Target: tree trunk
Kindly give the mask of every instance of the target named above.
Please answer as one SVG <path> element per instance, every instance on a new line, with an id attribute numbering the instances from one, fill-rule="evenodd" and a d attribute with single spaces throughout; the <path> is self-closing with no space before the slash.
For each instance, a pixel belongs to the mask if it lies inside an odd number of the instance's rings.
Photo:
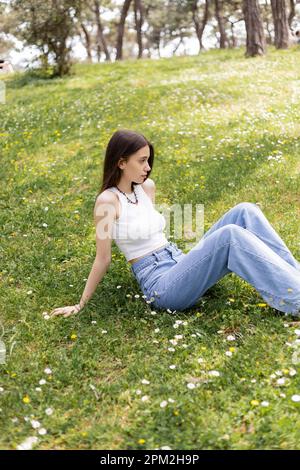
<path id="1" fill-rule="evenodd" d="M 81 28 L 84 34 L 85 40 L 85 45 L 87 53 L 87 56 L 88 62 L 92 62 L 91 44 L 91 40 L 90 35 L 86 27 L 82 21 L 81 23 Z"/>
<path id="2" fill-rule="evenodd" d="M 158 27 L 154 27 L 153 30 L 151 38 L 151 41 L 154 47 L 155 50 L 156 48 L 158 53 L 159 59 L 161 56 L 160 48 L 161 40 L 161 29 Z"/>
<path id="3" fill-rule="evenodd" d="M 179 47 L 183 42 L 183 38 L 184 37 L 180 36 L 180 40 L 176 47 L 173 49 L 172 54 L 173 55 L 174 55 Z"/>
<path id="4" fill-rule="evenodd" d="M 231 42 L 230 46 L 231 48 L 235 48 L 237 44 L 236 38 L 234 32 L 234 22 L 231 22 L 230 26 L 231 30 Z"/>
<path id="5" fill-rule="evenodd" d="M 203 48 L 203 44 L 202 40 L 205 27 L 207 23 L 209 14 L 209 0 L 205 0 L 205 5 L 203 17 L 202 22 L 200 22 L 197 13 L 198 8 L 197 6 L 198 0 L 194 0 L 191 7 L 192 15 L 195 26 L 196 33 L 199 43 L 199 49 L 200 47 L 199 53 Z"/>
<path id="6" fill-rule="evenodd" d="M 66 46 L 61 45 L 54 51 L 56 63 L 56 68 L 55 75 L 57 75 L 61 77 L 68 74 L 70 70 L 71 66 L 69 51 Z"/>
<path id="7" fill-rule="evenodd" d="M 142 0 L 134 0 L 134 10 L 136 29 L 137 34 L 138 52 L 138 59 L 142 58 L 143 52 L 142 34 L 143 14 L 143 7 L 141 1 Z"/>
<path id="8" fill-rule="evenodd" d="M 292 25 L 292 23 L 296 13 L 295 10 L 295 0 L 290 0 L 290 10 L 288 18 L 288 22 L 290 29 Z"/>
<path id="9" fill-rule="evenodd" d="M 105 56 L 105 60 L 109 62 L 111 60 L 109 51 L 106 42 L 101 21 L 100 8 L 100 3 L 98 0 L 94 0 L 96 24 L 97 26 L 97 52 L 98 62 L 100 62 L 101 48 L 103 49 Z"/>
<path id="10" fill-rule="evenodd" d="M 225 21 L 222 10 L 222 2 L 219 0 L 215 0 L 215 11 L 219 29 L 220 37 L 219 42 L 221 50 L 222 48 L 223 50 L 226 46 L 226 38 L 225 25 Z"/>
<path id="11" fill-rule="evenodd" d="M 120 60 L 122 59 L 123 51 L 123 42 L 125 23 L 126 19 L 131 2 L 131 0 L 124 0 L 124 2 L 122 8 L 120 21 L 118 27 L 117 39 L 116 52 L 116 60 Z"/>
<path id="12" fill-rule="evenodd" d="M 272 45 L 273 43 L 272 33 L 270 28 L 270 24 L 268 20 L 268 18 L 266 18 L 265 23 L 266 29 L 268 34 L 266 38 L 266 42 L 268 45 Z"/>
<path id="13" fill-rule="evenodd" d="M 287 16 L 286 1 L 284 0 L 271 0 L 272 13 L 274 25 L 275 39 L 275 45 L 277 49 L 288 49 L 290 40 L 289 33 L 289 28 Z"/>
<path id="14" fill-rule="evenodd" d="M 266 46 L 264 33 L 262 20 L 261 18 L 258 0 L 243 0 L 243 11 L 246 28 L 247 37 L 246 56 L 249 57 L 253 57 L 259 55 L 264 55 L 266 51 Z"/>

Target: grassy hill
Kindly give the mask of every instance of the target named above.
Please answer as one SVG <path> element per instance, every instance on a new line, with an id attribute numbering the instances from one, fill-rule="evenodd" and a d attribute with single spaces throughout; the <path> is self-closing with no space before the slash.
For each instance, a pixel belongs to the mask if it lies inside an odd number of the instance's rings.
<path id="1" fill-rule="evenodd" d="M 112 265 L 86 308 L 77 316 L 44 320 L 42 313 L 58 306 L 71 305 L 79 301 L 95 255 L 95 237 L 93 221 L 94 200 L 100 185 L 104 152 L 110 136 L 119 128 L 133 129 L 146 135 L 155 147 L 155 161 L 151 177 L 156 181 L 158 204 L 189 203 L 205 205 L 205 231 L 226 211 L 239 202 L 259 202 L 265 214 L 296 257 L 300 259 L 299 234 L 300 150 L 300 47 L 286 51 L 270 50 L 266 58 L 244 59 L 243 50 L 206 52 L 199 56 L 152 60 L 136 60 L 111 64 L 77 65 L 70 78 L 45 80 L 28 73 L 6 79 L 7 102 L 1 106 L 0 269 L 0 316 L 4 331 L 2 339 L 7 347 L 6 363 L 1 365 L 0 392 L 1 449 L 14 449 L 29 436 L 38 436 L 37 449 L 158 449 L 166 446 L 171 449 L 259 449 L 300 448 L 299 403 L 294 400 L 300 389 L 299 367 L 297 363 L 297 331 L 289 318 L 266 306 L 257 291 L 233 274 L 227 276 L 205 294 L 195 308 L 183 312 L 153 311 L 147 305 L 124 257 L 114 245 Z M 185 240 L 174 238 L 170 237 L 185 252 Z M 34 430 L 32 420 L 38 420 L 41 427 Z M 173 347 L 169 341 L 182 334 Z M 47 434 L 38 434 L 40 428 L 46 428 Z M 212 370 L 219 371 L 219 376 L 210 376 Z"/>

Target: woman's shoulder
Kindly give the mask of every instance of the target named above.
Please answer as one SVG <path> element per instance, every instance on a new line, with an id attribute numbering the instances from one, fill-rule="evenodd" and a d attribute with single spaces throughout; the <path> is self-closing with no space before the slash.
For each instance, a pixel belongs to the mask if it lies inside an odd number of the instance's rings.
<path id="1" fill-rule="evenodd" d="M 155 200 L 155 184 L 153 180 L 149 178 L 148 177 L 142 185 L 142 187 L 151 200 L 153 204 Z"/>
<path id="2" fill-rule="evenodd" d="M 155 188 L 155 184 L 153 179 L 149 178 L 147 178 L 144 182 L 143 184 L 142 182 L 142 187 L 145 189 L 153 189 Z"/>
<path id="3" fill-rule="evenodd" d="M 102 205 L 109 204 L 113 204 L 116 210 L 116 215 L 118 219 L 120 211 L 119 199 L 117 194 L 109 188 L 101 192 L 97 197 L 95 201 L 95 210 L 97 209 L 96 208 Z"/>
<path id="4" fill-rule="evenodd" d="M 117 196 L 116 192 L 114 192 L 113 188 L 108 188 L 106 189 L 97 195 L 96 202 L 102 203 L 109 202 L 116 200 Z"/>

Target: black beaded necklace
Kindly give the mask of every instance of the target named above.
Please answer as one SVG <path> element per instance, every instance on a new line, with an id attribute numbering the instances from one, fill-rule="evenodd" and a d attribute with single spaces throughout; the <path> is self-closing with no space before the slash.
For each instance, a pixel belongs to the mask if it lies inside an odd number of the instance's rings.
<path id="1" fill-rule="evenodd" d="M 127 198 L 127 202 L 133 204 L 138 204 L 138 199 L 134 189 L 133 188 L 133 192 L 135 196 L 136 201 L 134 202 L 130 200 L 127 196 L 125 192 L 121 191 L 118 187 L 117 185 L 116 187 L 118 190 L 119 191 Z"/>

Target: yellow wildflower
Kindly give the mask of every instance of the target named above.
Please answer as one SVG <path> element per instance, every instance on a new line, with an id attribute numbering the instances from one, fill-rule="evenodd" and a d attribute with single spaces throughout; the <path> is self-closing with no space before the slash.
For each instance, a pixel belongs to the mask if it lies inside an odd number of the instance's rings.
<path id="1" fill-rule="evenodd" d="M 253 400 L 250 402 L 252 406 L 258 406 L 259 405 L 259 401 L 257 400 Z"/>

